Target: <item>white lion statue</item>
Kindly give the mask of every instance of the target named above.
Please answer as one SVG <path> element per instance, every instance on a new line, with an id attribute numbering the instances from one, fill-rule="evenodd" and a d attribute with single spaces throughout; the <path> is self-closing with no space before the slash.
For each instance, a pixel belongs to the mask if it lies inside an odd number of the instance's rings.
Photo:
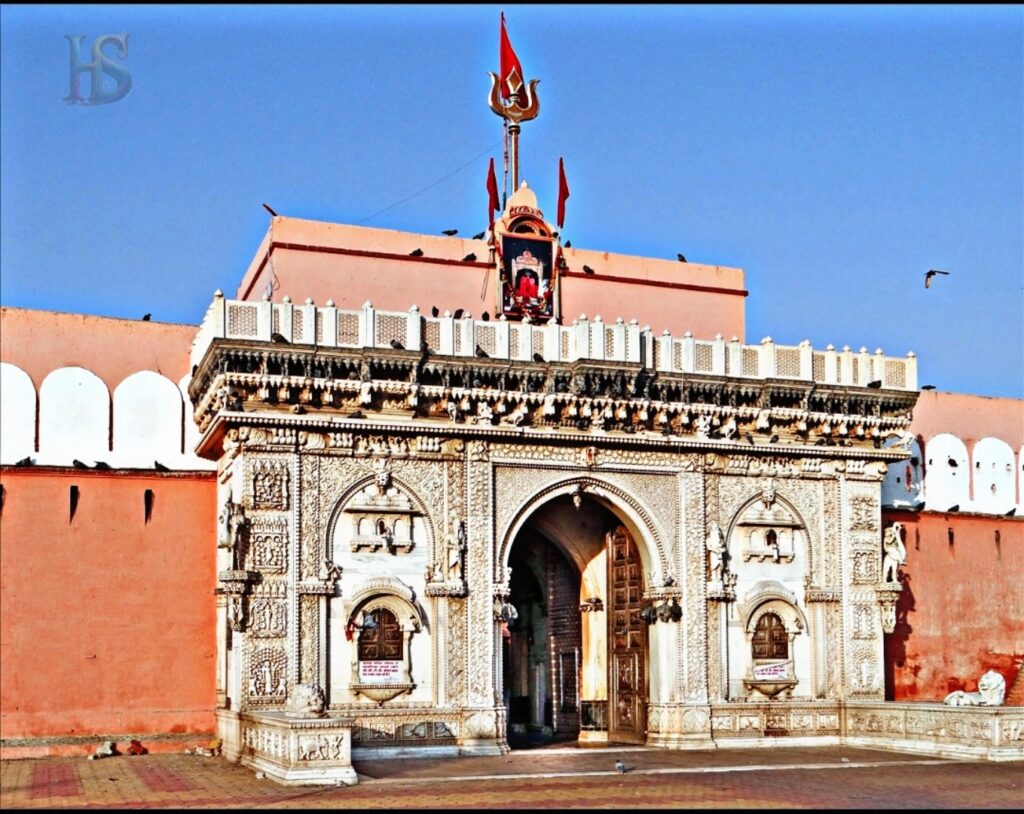
<path id="1" fill-rule="evenodd" d="M 286 714 L 290 717 L 303 717 L 307 716 L 318 717 L 323 715 L 326 705 L 324 692 L 317 683 L 297 684 L 292 695 L 288 700 Z"/>
<path id="2" fill-rule="evenodd" d="M 951 706 L 968 706 L 972 705 L 993 706 L 999 706 L 1003 704 L 1006 688 L 1004 676 L 995 671 L 989 670 L 978 680 L 978 692 L 967 692 L 960 690 L 952 692 L 944 699 L 944 703 Z"/>

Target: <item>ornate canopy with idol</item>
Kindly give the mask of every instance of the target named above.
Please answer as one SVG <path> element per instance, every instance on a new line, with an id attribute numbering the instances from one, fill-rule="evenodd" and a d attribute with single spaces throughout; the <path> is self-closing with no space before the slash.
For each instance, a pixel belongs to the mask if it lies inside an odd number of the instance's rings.
<path id="1" fill-rule="evenodd" d="M 557 234 L 537 206 L 536 196 L 524 181 L 519 188 L 508 200 L 503 214 L 494 224 L 494 241 L 499 283 L 498 290 L 500 313 L 511 319 L 521 319 L 526 317 L 535 322 L 543 322 L 558 317 L 558 269 L 562 261 L 561 248 L 557 242 Z"/>

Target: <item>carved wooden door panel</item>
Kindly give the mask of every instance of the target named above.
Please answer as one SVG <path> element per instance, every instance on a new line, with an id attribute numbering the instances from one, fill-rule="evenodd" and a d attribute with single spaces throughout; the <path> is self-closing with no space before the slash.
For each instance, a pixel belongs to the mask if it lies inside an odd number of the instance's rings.
<path id="1" fill-rule="evenodd" d="M 608 681 L 609 695 L 609 740 L 617 742 L 644 743 L 646 738 L 647 672 L 647 635 L 646 624 L 641 617 L 643 586 L 643 570 L 635 542 L 624 527 L 620 527 L 607 537 L 608 561 L 609 611 L 608 615 L 609 671 Z"/>

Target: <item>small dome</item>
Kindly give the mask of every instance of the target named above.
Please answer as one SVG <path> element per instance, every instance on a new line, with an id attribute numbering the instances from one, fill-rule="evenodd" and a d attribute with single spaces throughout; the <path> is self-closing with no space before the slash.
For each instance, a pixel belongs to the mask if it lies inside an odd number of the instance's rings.
<path id="1" fill-rule="evenodd" d="M 538 207 L 536 194 L 530 189 L 524 180 L 517 191 L 509 197 L 505 212 L 506 216 L 510 215 L 530 214 L 542 219 L 543 215 Z"/>

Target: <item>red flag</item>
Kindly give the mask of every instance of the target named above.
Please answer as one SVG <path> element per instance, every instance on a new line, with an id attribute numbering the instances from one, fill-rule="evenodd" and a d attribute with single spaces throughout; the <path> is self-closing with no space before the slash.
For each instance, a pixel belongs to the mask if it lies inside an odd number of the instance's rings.
<path id="1" fill-rule="evenodd" d="M 504 13 L 501 14 L 500 37 L 500 84 L 501 96 L 506 99 L 510 97 L 512 93 L 517 93 L 523 84 L 523 74 L 521 66 L 509 40 L 505 27 Z"/>
<path id="2" fill-rule="evenodd" d="M 490 160 L 486 187 L 489 194 L 488 217 L 488 223 L 493 225 L 493 213 L 500 209 L 498 190 L 494 166 L 493 156 Z"/>
<path id="3" fill-rule="evenodd" d="M 563 159 L 560 157 L 559 166 L 559 186 L 557 212 L 557 225 L 561 228 L 564 222 L 565 206 L 565 202 L 570 196 L 570 192 L 565 175 L 564 168 Z"/>

